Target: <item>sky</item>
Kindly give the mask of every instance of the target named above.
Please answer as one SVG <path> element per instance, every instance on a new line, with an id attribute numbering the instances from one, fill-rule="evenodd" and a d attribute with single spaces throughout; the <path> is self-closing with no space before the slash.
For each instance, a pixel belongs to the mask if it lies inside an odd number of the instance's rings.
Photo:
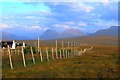
<path id="1" fill-rule="evenodd" d="M 25 1 L 21 1 L 15 2 L 18 0 L 13 0 L 13 2 L 10 2 L 6 0 L 0 3 L 0 13 L 3 13 L 1 14 L 0 15 L 0 30 L 1 30 L 8 33 L 14 34 L 19 36 L 36 37 L 38 34 L 41 35 L 47 30 L 54 30 L 59 32 L 63 32 L 64 30 L 71 29 L 78 29 L 86 33 L 93 33 L 101 29 L 106 29 L 112 26 L 117 26 L 118 24 L 118 3 L 116 2 L 111 2 L 108 0 L 104 0 L 104 2 L 63 2 L 35 2 L 32 0 Z"/>

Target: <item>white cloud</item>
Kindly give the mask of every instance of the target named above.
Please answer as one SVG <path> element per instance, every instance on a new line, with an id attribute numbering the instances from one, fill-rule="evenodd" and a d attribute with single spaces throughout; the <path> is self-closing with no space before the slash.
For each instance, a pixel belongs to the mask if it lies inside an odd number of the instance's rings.
<path id="1" fill-rule="evenodd" d="M 36 10 L 31 13 L 33 14 L 29 13 L 31 14 L 29 15 L 24 16 L 25 19 L 37 19 L 46 18 L 48 16 L 54 16 L 56 14 L 53 12 L 49 9 L 50 10 Z"/>
<path id="2" fill-rule="evenodd" d="M 60 28 L 64 30 L 67 29 L 74 29 L 85 30 L 84 28 L 79 27 L 70 25 L 64 24 L 55 24 L 51 26 L 54 26 L 52 27 L 59 29 Z"/>
<path id="3" fill-rule="evenodd" d="M 50 9 L 48 10 L 41 10 L 37 11 L 38 14 L 42 16 L 51 16 L 55 15 Z"/>
<path id="4" fill-rule="evenodd" d="M 104 2 L 104 0 L 1 0 L 1 2 Z M 119 0 L 110 0 L 110 2 L 119 2 Z"/>
<path id="5" fill-rule="evenodd" d="M 29 29 L 33 29 L 34 31 L 34 29 L 38 30 L 42 30 L 42 27 L 38 26 L 33 26 L 29 27 Z"/>
<path id="6" fill-rule="evenodd" d="M 9 25 L 8 24 L 0 23 L 0 29 L 4 29 L 9 28 Z"/>
<path id="7" fill-rule="evenodd" d="M 64 22 L 64 24 L 73 25 L 76 23 L 73 21 L 67 21 L 69 22 Z"/>
<path id="8" fill-rule="evenodd" d="M 103 29 L 108 28 L 112 26 L 118 26 L 118 21 L 113 20 L 109 21 L 105 21 L 100 19 L 96 19 L 96 21 L 95 22 L 91 22 L 90 24 L 96 26 L 96 28 Z"/>
<path id="9" fill-rule="evenodd" d="M 94 8 L 94 7 L 86 5 L 85 5 L 82 3 L 72 3 L 68 5 L 71 6 L 74 11 L 80 11 L 81 10 L 86 12 L 90 12 L 95 9 Z"/>
<path id="10" fill-rule="evenodd" d="M 109 5 L 109 0 L 104 0 L 104 2 L 102 2 L 104 6 L 105 6 Z"/>
<path id="11" fill-rule="evenodd" d="M 1 18 L 6 20 L 11 18 L 9 17 L 1 17 Z"/>
<path id="12" fill-rule="evenodd" d="M 56 28 L 68 29 L 70 28 L 70 26 L 63 24 L 56 24 L 52 25 L 55 29 Z"/>
<path id="13" fill-rule="evenodd" d="M 40 21 L 35 21 L 35 23 L 40 23 Z"/>
<path id="14" fill-rule="evenodd" d="M 37 17 L 34 16 L 25 16 L 26 19 L 33 19 Z"/>
<path id="15" fill-rule="evenodd" d="M 30 27 L 26 26 L 24 27 L 28 28 L 29 31 L 34 31 L 43 30 L 44 31 L 48 29 L 48 28 L 43 27 L 36 25 Z"/>
<path id="16" fill-rule="evenodd" d="M 86 30 L 84 29 L 86 28 L 82 28 L 80 27 L 74 26 L 73 29 L 78 29 L 82 31 Z"/>
<path id="17" fill-rule="evenodd" d="M 80 23 L 79 26 L 87 26 L 87 24 L 85 23 Z"/>

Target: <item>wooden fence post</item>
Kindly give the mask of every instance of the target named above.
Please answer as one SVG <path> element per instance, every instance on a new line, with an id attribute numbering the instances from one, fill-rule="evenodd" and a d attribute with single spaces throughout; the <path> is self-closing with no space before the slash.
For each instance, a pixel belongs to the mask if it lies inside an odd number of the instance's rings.
<path id="1" fill-rule="evenodd" d="M 10 52 L 12 55 L 13 52 L 11 48 Z"/>
<path id="2" fill-rule="evenodd" d="M 54 61 L 54 50 L 52 46 L 52 58 Z"/>
<path id="3" fill-rule="evenodd" d="M 39 44 L 40 46 L 39 35 L 38 37 L 38 53 L 39 51 Z"/>
<path id="4" fill-rule="evenodd" d="M 20 51 L 18 47 L 17 53 L 19 56 Z"/>
<path id="5" fill-rule="evenodd" d="M 73 44 L 73 53 L 75 57 L 75 41 Z"/>
<path id="6" fill-rule="evenodd" d="M 16 55 L 16 50 L 17 46 L 15 49 L 15 53 Z"/>
<path id="7" fill-rule="evenodd" d="M 40 54 L 41 62 L 43 62 L 43 58 L 41 48 L 40 46 Z"/>
<path id="8" fill-rule="evenodd" d="M 57 46 L 57 39 L 56 41 L 56 59 L 58 59 L 58 55 Z"/>
<path id="9" fill-rule="evenodd" d="M 11 57 L 10 49 L 9 45 L 7 45 L 8 49 L 9 57 L 10 65 L 11 69 L 13 69 L 13 65 Z"/>
<path id="10" fill-rule="evenodd" d="M 72 52 L 73 48 L 72 49 L 73 46 L 71 41 L 71 57 L 73 57 L 73 50 Z"/>
<path id="11" fill-rule="evenodd" d="M 24 67 L 26 67 L 25 57 L 24 54 L 24 50 L 23 46 L 21 46 L 22 50 L 22 55 Z"/>
<path id="12" fill-rule="evenodd" d="M 31 53 L 33 62 L 35 65 L 35 61 L 33 52 L 32 45 L 31 48 Z"/>
<path id="13" fill-rule="evenodd" d="M 64 50 L 64 42 L 62 40 L 62 47 L 63 59 L 65 57 Z"/>
<path id="14" fill-rule="evenodd" d="M 60 48 L 60 57 L 62 60 L 62 55 L 61 50 Z"/>
<path id="15" fill-rule="evenodd" d="M 47 47 L 46 47 L 47 59 L 49 61 L 48 49 Z"/>
<path id="16" fill-rule="evenodd" d="M 69 56 L 69 40 L 68 42 L 68 58 Z"/>
<path id="17" fill-rule="evenodd" d="M 67 49 L 65 50 L 66 54 L 66 59 L 67 57 Z"/>

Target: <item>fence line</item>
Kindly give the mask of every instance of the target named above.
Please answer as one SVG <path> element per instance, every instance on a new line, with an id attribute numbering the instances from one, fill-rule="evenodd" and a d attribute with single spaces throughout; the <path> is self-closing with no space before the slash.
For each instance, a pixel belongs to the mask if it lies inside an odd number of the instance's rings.
<path id="1" fill-rule="evenodd" d="M 84 53 L 93 49 L 93 47 L 89 48 L 86 48 L 82 50 L 82 49 L 79 51 L 77 46 L 75 42 L 67 42 L 67 46 L 64 46 L 64 42 L 62 41 L 61 47 L 58 46 L 58 43 L 56 39 L 56 44 L 55 49 L 53 46 L 50 48 L 46 46 L 45 48 L 45 52 L 46 54 L 45 55 L 43 54 L 44 48 L 42 50 L 42 47 L 37 47 L 37 53 L 38 53 L 40 57 L 40 60 L 42 63 L 45 58 L 46 55 L 46 60 L 49 61 L 54 60 L 60 58 L 60 59 L 65 58 L 67 59 L 68 58 L 82 55 Z M 19 55 L 17 56 L 20 56 L 19 53 L 23 54 L 22 55 L 23 66 L 26 67 L 27 56 L 25 59 L 25 53 L 24 52 L 25 48 L 22 46 L 21 45 L 21 50 L 17 49 L 13 50 L 13 51 L 11 50 L 10 49 L 9 44 L 8 46 L 8 52 L 9 58 L 10 68 L 13 69 L 13 66 L 12 57 L 13 56 L 17 54 Z M 32 57 L 32 61 L 34 65 L 36 62 L 35 60 L 33 47 L 31 45 L 30 50 L 30 52 Z M 14 54 L 11 53 L 14 51 L 15 54 Z M 12 54 L 12 56 L 10 55 Z"/>

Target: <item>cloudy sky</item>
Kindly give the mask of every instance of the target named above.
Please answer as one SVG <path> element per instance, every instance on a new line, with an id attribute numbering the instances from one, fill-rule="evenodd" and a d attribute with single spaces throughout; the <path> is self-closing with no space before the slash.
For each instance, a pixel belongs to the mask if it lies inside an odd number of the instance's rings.
<path id="1" fill-rule="evenodd" d="M 118 3 L 116 2 L 109 2 L 109 0 L 105 0 L 104 2 L 31 2 L 29 1 L 25 2 L 19 1 L 21 2 L 1 2 L 0 5 L 0 12 L 2 15 L 0 14 L 0 29 L 5 32 L 21 36 L 26 36 L 30 37 L 32 36 L 36 36 L 39 34 L 41 35 L 43 32 L 50 29 L 51 30 L 57 30 L 55 31 L 61 32 L 67 29 L 78 29 L 85 32 L 86 33 L 92 33 L 98 30 L 108 28 L 115 25 L 118 25 Z"/>

